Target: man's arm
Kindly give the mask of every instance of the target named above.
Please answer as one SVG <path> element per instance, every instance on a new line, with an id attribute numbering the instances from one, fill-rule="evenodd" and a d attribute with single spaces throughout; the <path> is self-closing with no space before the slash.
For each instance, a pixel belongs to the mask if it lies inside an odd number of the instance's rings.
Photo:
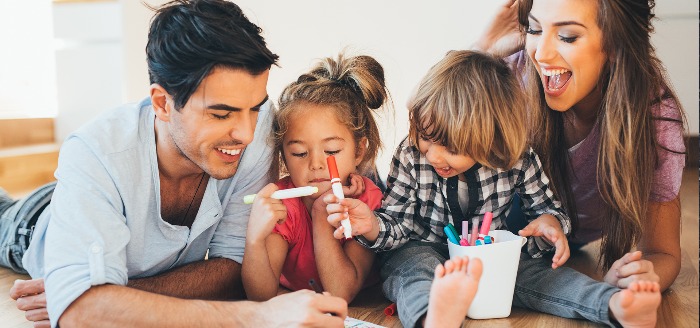
<path id="1" fill-rule="evenodd" d="M 117 285 L 101 285 L 92 287 L 75 300 L 63 313 L 59 319 L 59 326 L 64 327 L 88 327 L 92 326 L 109 327 L 215 327 L 248 326 L 262 327 L 273 326 L 342 327 L 344 318 L 347 314 L 347 303 L 340 298 L 318 294 L 306 290 L 280 296 L 263 303 L 245 301 L 237 302 L 228 302 L 193 300 L 186 300 L 155 294 Z M 337 316 L 329 316 L 324 313 L 332 313 Z"/>
<path id="2" fill-rule="evenodd" d="M 224 300 L 237 299 L 245 299 L 245 294 L 242 287 L 241 270 L 241 265 L 233 260 L 222 258 L 214 258 L 209 260 L 194 262 L 156 276 L 145 278 L 129 280 L 127 286 L 137 289 L 167 296 L 189 299 Z"/>

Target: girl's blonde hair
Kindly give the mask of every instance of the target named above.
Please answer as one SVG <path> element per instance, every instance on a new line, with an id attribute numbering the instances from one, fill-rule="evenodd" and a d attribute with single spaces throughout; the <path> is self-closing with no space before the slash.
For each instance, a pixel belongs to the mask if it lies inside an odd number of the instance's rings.
<path id="1" fill-rule="evenodd" d="M 410 127 L 409 138 L 416 145 L 420 137 L 436 142 L 459 154 L 467 155 L 486 167 L 508 169 L 515 165 L 526 149 L 527 137 L 524 123 L 526 118 L 525 98 L 518 80 L 504 61 L 484 53 L 472 51 L 451 51 L 444 58 L 431 68 L 421 81 L 415 93 L 408 103 Z"/>
<path id="2" fill-rule="evenodd" d="M 359 174 L 365 175 L 374 171 L 377 154 L 382 145 L 379 132 L 374 115 L 379 109 L 387 107 L 389 95 L 385 85 L 384 72 L 382 66 L 373 58 L 369 56 L 361 56 L 347 57 L 342 53 L 336 58 L 324 58 L 309 72 L 302 75 L 284 89 L 279 99 L 279 108 L 276 112 L 273 121 L 273 131 L 274 145 L 278 154 L 282 154 L 282 140 L 288 128 L 288 123 L 298 107 L 308 104 L 329 106 L 333 110 L 338 121 L 350 130 L 356 143 L 356 148 L 359 152 L 359 143 L 363 138 L 367 139 L 366 149 L 363 157 L 357 168 Z"/>

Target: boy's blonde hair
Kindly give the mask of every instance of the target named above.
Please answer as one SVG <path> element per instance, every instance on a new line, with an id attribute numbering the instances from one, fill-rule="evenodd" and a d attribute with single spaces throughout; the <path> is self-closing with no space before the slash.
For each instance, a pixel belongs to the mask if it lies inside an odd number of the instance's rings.
<path id="1" fill-rule="evenodd" d="M 526 149 L 527 140 L 525 123 L 526 119 L 526 100 L 518 80 L 504 61 L 487 54 L 473 51 L 450 51 L 444 58 L 431 68 L 421 81 L 415 93 L 408 103 L 410 127 L 409 138 L 416 146 L 420 137 L 433 141 L 446 147 L 453 152 L 469 156 L 485 167 L 507 169 L 513 167 Z"/>
<path id="2" fill-rule="evenodd" d="M 297 107 L 309 104 L 330 106 L 334 110 L 337 120 L 350 130 L 357 144 L 364 138 L 367 138 L 366 149 L 363 157 L 357 168 L 357 173 L 365 175 L 374 171 L 377 154 L 382 145 L 378 128 L 373 113 L 382 108 L 386 107 L 389 97 L 385 84 L 383 68 L 375 59 L 369 56 L 346 57 L 342 52 L 337 58 L 324 58 L 309 72 L 302 75 L 284 89 L 279 99 L 279 108 L 274 117 L 273 124 L 273 135 L 275 148 L 278 154 L 282 154 L 282 139 L 287 131 L 290 118 L 297 113 Z M 281 161 L 282 171 L 284 172 L 283 161 Z M 360 144 L 355 145 L 359 152 Z"/>

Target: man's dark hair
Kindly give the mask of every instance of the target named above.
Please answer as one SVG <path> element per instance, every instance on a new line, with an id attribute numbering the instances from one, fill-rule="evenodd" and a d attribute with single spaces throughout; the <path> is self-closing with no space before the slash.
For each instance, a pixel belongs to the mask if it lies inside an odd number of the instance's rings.
<path id="1" fill-rule="evenodd" d="M 184 106 L 202 81 L 214 67 L 220 66 L 237 69 L 243 69 L 254 75 L 260 74 L 277 62 L 278 56 L 267 48 L 259 27 L 248 20 L 239 7 L 234 3 L 222 0 L 174 0 L 158 8 L 150 8 L 157 11 L 151 22 L 146 49 L 150 83 L 156 83 L 163 87 L 174 99 L 175 110 L 179 110 Z"/>

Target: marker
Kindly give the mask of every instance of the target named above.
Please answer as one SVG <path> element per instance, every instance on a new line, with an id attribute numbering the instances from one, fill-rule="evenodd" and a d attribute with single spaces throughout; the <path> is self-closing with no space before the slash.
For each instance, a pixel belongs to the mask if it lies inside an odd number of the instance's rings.
<path id="1" fill-rule="evenodd" d="M 449 241 L 455 244 L 460 245 L 459 239 L 458 238 L 456 234 L 452 231 L 451 224 L 448 223 L 443 229 Z"/>
<path id="2" fill-rule="evenodd" d="M 333 193 L 339 201 L 344 199 L 344 194 L 342 189 L 342 185 L 337 168 L 337 165 L 334 156 L 330 155 L 332 156 L 327 157 L 327 162 L 330 175 L 331 179 L 331 184 Z M 347 218 L 340 221 L 344 229 L 344 235 L 346 239 L 352 237 L 352 231 L 351 224 L 349 218 Z"/>
<path id="3" fill-rule="evenodd" d="M 487 235 L 490 230 L 490 226 L 492 222 L 493 215 L 492 212 L 486 212 L 481 226 L 480 233 L 482 235 Z"/>
<path id="4" fill-rule="evenodd" d="M 470 244 L 475 246 L 476 245 L 475 242 L 476 242 L 478 238 L 478 234 L 479 218 L 477 217 L 473 218 L 472 219 L 472 227 L 470 239 L 471 239 Z"/>
<path id="5" fill-rule="evenodd" d="M 397 312 L 397 308 L 396 303 L 392 303 L 391 305 L 387 306 L 384 310 L 384 314 L 387 316 L 392 316 Z"/>
<path id="6" fill-rule="evenodd" d="M 467 239 L 467 234 L 469 221 L 465 220 L 463 221 L 462 222 L 462 238 L 460 241 L 460 245 L 464 246 L 468 246 L 470 245 Z"/>
<path id="7" fill-rule="evenodd" d="M 270 197 L 274 199 L 284 199 L 300 197 L 309 196 L 318 192 L 318 188 L 311 186 L 306 186 L 304 187 L 293 188 L 287 189 L 279 190 L 272 193 Z M 252 194 L 250 195 L 246 195 L 243 200 L 244 204 L 252 204 L 257 194 Z"/>
<path id="8" fill-rule="evenodd" d="M 323 294 L 323 292 L 320 286 L 317 284 L 316 283 L 314 279 L 310 279 L 309 281 L 309 285 L 313 291 L 319 294 Z M 334 316 L 336 315 L 332 313 L 328 313 L 325 315 L 329 315 Z"/>
<path id="9" fill-rule="evenodd" d="M 492 244 L 493 242 L 492 243 L 492 238 L 488 235 L 487 234 L 484 238 L 484 244 Z"/>
<path id="10" fill-rule="evenodd" d="M 319 285 L 317 284 L 316 283 L 314 279 L 310 279 L 309 281 L 309 285 L 316 293 L 323 294 L 323 292 Z"/>

